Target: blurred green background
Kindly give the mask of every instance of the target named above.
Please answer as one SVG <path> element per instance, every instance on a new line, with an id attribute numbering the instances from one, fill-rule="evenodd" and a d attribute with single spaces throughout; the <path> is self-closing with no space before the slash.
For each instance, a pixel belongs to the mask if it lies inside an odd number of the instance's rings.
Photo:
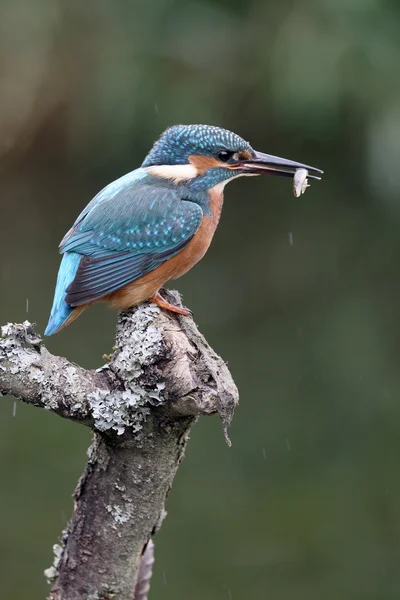
<path id="1" fill-rule="evenodd" d="M 324 181 L 314 184 L 300 200 L 293 197 L 290 180 L 271 178 L 242 179 L 228 186 L 221 224 L 207 257 L 176 285 L 212 346 L 228 361 L 242 398 L 231 429 L 232 449 L 226 447 L 217 418 L 203 419 L 193 430 L 187 454 L 168 501 L 169 516 L 156 540 L 156 565 L 151 600 L 292 600 L 387 600 L 400 598 L 400 403 L 399 268 L 400 246 L 400 4 L 399 0 L 254 0 L 240 3 L 226 0 L 63 0 L 0 0 L 0 322 L 33 320 L 42 332 L 48 318 L 59 261 L 57 245 L 84 205 L 106 184 L 139 165 L 156 137 L 170 124 L 199 122 L 224 126 L 248 138 L 256 149 L 324 168 Z M 52 563 L 52 547 L 72 511 L 71 494 L 84 465 L 90 436 L 87 430 L 27 406 L 5 399 L 0 402 L 0 595 L 6 600 L 42 600 L 48 591 L 41 571 Z M 45 342 L 49 349 L 87 367 L 98 367 L 112 344 L 116 315 L 101 305 L 90 310 L 68 329 Z"/>

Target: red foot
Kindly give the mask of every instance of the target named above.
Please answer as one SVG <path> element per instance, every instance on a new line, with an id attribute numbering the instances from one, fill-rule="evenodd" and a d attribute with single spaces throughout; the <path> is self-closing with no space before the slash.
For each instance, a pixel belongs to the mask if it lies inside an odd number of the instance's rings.
<path id="1" fill-rule="evenodd" d="M 191 310 L 185 307 L 179 307 L 168 302 L 157 292 L 156 294 L 149 298 L 149 300 L 157 305 L 161 308 L 168 310 L 171 312 L 183 315 L 184 316 L 190 316 L 193 314 Z"/>

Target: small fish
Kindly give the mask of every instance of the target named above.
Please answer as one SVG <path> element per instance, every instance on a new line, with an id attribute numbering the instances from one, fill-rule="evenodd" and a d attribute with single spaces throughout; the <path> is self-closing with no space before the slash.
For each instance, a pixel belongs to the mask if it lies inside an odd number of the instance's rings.
<path id="1" fill-rule="evenodd" d="M 293 192 L 295 197 L 300 197 L 306 190 L 309 185 L 307 177 L 309 172 L 305 169 L 301 168 L 296 170 L 293 179 Z"/>

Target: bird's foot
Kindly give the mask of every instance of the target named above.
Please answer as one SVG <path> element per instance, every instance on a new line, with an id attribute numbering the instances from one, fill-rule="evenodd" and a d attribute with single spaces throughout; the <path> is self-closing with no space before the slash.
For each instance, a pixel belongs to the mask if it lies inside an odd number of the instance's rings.
<path id="1" fill-rule="evenodd" d="M 157 292 L 156 294 L 149 298 L 149 300 L 159 306 L 159 307 L 169 311 L 175 313 L 185 316 L 192 316 L 193 314 L 191 310 L 185 307 L 179 307 L 168 302 Z"/>

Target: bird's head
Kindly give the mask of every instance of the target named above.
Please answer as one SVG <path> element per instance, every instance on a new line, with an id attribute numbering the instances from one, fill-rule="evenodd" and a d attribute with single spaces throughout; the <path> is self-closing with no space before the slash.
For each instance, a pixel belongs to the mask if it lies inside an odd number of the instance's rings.
<path id="1" fill-rule="evenodd" d="M 302 168 L 309 170 L 308 178 L 319 179 L 320 170 L 300 163 L 255 151 L 248 142 L 233 132 L 218 127 L 205 125 L 176 125 L 166 130 L 152 148 L 142 165 L 153 176 L 170 180 L 176 184 L 183 183 L 199 191 L 213 188 L 218 185 L 222 187 L 230 180 L 237 177 L 265 174 L 292 177 L 297 169 Z"/>

